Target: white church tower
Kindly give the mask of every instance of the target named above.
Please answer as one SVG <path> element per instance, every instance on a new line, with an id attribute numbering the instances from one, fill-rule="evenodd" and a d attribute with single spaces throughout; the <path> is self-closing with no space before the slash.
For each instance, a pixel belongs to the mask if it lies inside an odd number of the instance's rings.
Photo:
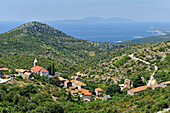
<path id="1" fill-rule="evenodd" d="M 34 66 L 38 66 L 38 62 L 36 58 L 34 61 Z"/>

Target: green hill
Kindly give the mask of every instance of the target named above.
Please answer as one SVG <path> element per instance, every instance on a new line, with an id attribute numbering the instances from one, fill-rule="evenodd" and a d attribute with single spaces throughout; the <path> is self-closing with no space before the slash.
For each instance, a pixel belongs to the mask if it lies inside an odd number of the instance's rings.
<path id="1" fill-rule="evenodd" d="M 88 68 L 78 73 L 78 74 L 83 76 L 83 78 L 87 81 L 104 84 L 106 83 L 110 84 L 119 82 L 121 79 L 132 78 L 138 75 L 142 76 L 143 77 L 147 80 L 149 80 L 150 76 L 153 72 L 154 70 L 154 66 L 152 65 L 157 65 L 159 69 L 156 73 L 155 76 L 158 82 L 167 81 L 165 80 L 170 80 L 170 76 L 168 76 L 170 69 L 168 68 L 170 65 L 169 60 L 170 62 L 169 52 L 170 46 L 170 41 L 164 41 L 166 42 L 152 43 L 153 44 L 147 43 L 137 44 L 128 46 L 123 48 L 111 50 L 106 52 L 103 52 L 102 55 L 103 59 L 99 62 L 96 62 L 96 65 L 91 66 Z M 142 62 L 136 61 L 135 61 L 127 56 L 130 54 L 134 54 L 134 56 L 143 60 L 152 63 L 149 65 Z"/>
<path id="2" fill-rule="evenodd" d="M 77 70 L 82 67 L 82 63 L 83 65 L 87 58 L 88 59 L 94 56 L 99 53 L 116 48 L 123 47 L 125 46 L 121 44 L 107 43 L 102 43 L 90 41 L 80 40 L 82 39 L 77 39 L 68 35 L 61 31 L 53 28 L 45 24 L 38 22 L 32 21 L 34 22 L 27 23 L 20 26 L 12 30 L 2 34 L 0 34 L 0 38 L 1 42 L 0 47 L 0 57 L 7 57 L 13 55 L 25 55 L 30 56 L 28 55 L 33 55 L 37 57 L 42 57 L 55 62 L 62 65 L 62 66 L 66 68 L 64 70 L 70 71 L 70 67 L 73 71 Z M 1 61 L 4 62 L 6 61 Z"/>
<path id="3" fill-rule="evenodd" d="M 168 35 L 158 36 L 153 36 L 145 38 L 136 39 L 123 41 L 120 43 L 125 44 L 131 44 L 144 43 L 148 42 L 149 43 L 155 43 L 163 41 L 167 41 L 170 40 L 170 34 L 166 34 Z"/>
<path id="4" fill-rule="evenodd" d="M 157 43 L 147 43 L 128 45 L 109 43 L 102 43 L 77 39 L 66 34 L 45 24 L 37 22 L 31 22 L 20 26 L 6 33 L 0 34 L 0 67 L 7 67 L 11 69 L 20 68 L 24 68 L 29 69 L 33 66 L 33 62 L 35 58 L 39 61 L 39 65 L 48 68 L 49 65 L 54 64 L 57 71 L 68 73 L 69 76 L 62 74 L 71 81 L 70 76 L 78 72 L 83 82 L 88 86 L 84 87 L 92 92 L 92 99 L 95 99 L 95 88 L 101 87 L 106 95 L 110 91 L 110 87 L 116 86 L 120 89 L 117 83 L 122 84 L 127 77 L 134 83 L 142 77 L 146 79 L 142 83 L 142 85 L 147 83 L 154 70 L 154 65 L 158 66 L 158 69 L 155 73 L 154 77 L 158 83 L 170 80 L 170 53 L 170 41 L 166 41 Z M 142 113 L 154 113 L 170 106 L 170 88 L 169 84 L 166 88 L 161 88 L 159 87 L 154 90 L 150 88 L 134 95 L 134 96 L 127 95 L 127 89 L 110 94 L 112 99 L 106 101 L 102 100 L 94 100 L 91 102 L 86 102 L 80 101 L 80 97 L 72 96 L 70 89 L 66 89 L 60 86 L 60 82 L 57 76 L 53 77 L 41 77 L 38 73 L 35 77 L 34 81 L 23 79 L 19 75 L 6 83 L 0 84 L 0 112 L 9 113 L 7 112 L 16 113 L 35 113 L 39 112 L 46 113 L 53 113 L 57 112 L 64 113 L 113 113 L 131 112 Z M 142 62 L 133 60 L 127 55 L 133 54 L 134 56 L 150 63 L 149 65 Z"/>

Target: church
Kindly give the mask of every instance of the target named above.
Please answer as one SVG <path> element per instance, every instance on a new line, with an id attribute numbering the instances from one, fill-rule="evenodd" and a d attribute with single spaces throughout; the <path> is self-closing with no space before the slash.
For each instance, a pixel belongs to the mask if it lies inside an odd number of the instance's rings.
<path id="1" fill-rule="evenodd" d="M 36 74 L 40 74 L 40 76 L 49 76 L 49 72 L 43 67 L 38 66 L 38 62 L 36 58 L 34 61 L 34 67 L 31 68 L 31 72 L 35 73 Z"/>

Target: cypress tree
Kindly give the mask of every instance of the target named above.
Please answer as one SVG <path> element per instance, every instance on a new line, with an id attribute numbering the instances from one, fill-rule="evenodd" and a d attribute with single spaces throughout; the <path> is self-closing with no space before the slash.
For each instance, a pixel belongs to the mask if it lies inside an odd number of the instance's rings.
<path id="1" fill-rule="evenodd" d="M 51 75 L 51 65 L 49 65 L 47 69 L 48 70 L 50 75 Z"/>
<path id="2" fill-rule="evenodd" d="M 51 74 L 52 76 L 55 75 L 55 69 L 54 64 L 52 64 L 51 69 Z"/>

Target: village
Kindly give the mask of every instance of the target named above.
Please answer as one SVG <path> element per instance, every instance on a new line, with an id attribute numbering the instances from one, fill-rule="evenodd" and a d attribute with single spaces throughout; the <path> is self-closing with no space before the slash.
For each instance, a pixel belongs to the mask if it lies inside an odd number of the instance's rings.
<path id="1" fill-rule="evenodd" d="M 78 76 L 72 76 L 70 79 L 70 80 L 64 78 L 60 76 L 62 74 L 56 71 L 55 76 L 57 76 L 60 82 L 60 84 L 65 90 L 69 92 L 70 91 L 72 95 L 76 97 L 80 97 L 80 100 L 85 102 L 89 102 L 95 100 L 106 100 L 104 101 L 111 99 L 111 96 L 109 95 L 104 94 L 104 91 L 101 87 L 95 88 L 95 97 L 94 95 L 92 99 L 92 92 L 88 91 L 90 90 L 85 89 L 87 85 L 84 82 L 83 84 L 83 80 L 77 75 Z M 4 83 L 11 79 L 12 77 L 21 76 L 22 76 L 23 79 L 34 81 L 34 76 L 35 78 L 36 74 L 40 74 L 40 76 L 54 77 L 48 74 L 50 73 L 43 67 L 38 66 L 38 62 L 36 58 L 34 61 L 34 65 L 30 70 L 24 69 L 15 69 L 15 73 L 16 72 L 18 73 L 11 76 L 3 73 L 9 73 L 11 70 L 7 68 L 0 68 L 0 83 Z M 121 91 L 122 91 L 125 89 L 127 89 L 127 94 L 129 95 L 133 95 L 135 94 L 143 91 L 150 87 L 151 88 L 154 90 L 155 88 L 160 87 L 164 88 L 167 87 L 167 84 L 170 84 L 170 81 L 159 83 L 161 84 L 157 84 L 155 79 L 151 76 L 152 77 L 149 81 L 147 85 L 138 87 L 137 88 L 133 88 L 133 83 L 130 79 L 126 79 L 124 80 L 124 84 L 119 84 Z M 142 80 L 142 77 L 141 78 Z"/>

